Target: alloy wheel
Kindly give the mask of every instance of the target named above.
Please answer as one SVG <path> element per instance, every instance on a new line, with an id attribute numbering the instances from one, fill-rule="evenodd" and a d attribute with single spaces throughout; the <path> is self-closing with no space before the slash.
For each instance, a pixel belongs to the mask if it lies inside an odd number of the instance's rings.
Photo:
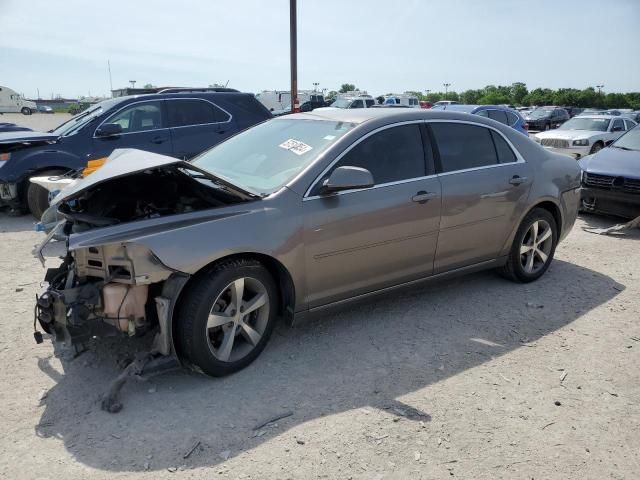
<path id="1" fill-rule="evenodd" d="M 547 220 L 539 219 L 534 221 L 525 234 L 520 247 L 520 258 L 521 264 L 525 272 L 529 274 L 534 274 L 541 270 L 546 264 L 551 253 L 553 245 L 553 236 L 551 227 Z"/>
<path id="2" fill-rule="evenodd" d="M 259 280 L 249 277 L 242 277 L 227 285 L 217 297 L 209 314 L 206 326 L 209 348 L 215 358 L 223 362 L 235 362 L 245 357 L 256 347 L 264 335 L 269 319 L 270 310 L 269 295 L 265 286 Z"/>

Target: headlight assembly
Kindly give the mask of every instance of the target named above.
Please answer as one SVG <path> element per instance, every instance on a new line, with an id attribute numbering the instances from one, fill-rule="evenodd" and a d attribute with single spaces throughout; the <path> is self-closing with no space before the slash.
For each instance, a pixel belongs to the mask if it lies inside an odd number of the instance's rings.
<path id="1" fill-rule="evenodd" d="M 572 144 L 574 145 L 572 146 L 588 146 L 589 144 L 589 140 L 587 139 L 579 139 L 577 140 L 573 140 Z"/>

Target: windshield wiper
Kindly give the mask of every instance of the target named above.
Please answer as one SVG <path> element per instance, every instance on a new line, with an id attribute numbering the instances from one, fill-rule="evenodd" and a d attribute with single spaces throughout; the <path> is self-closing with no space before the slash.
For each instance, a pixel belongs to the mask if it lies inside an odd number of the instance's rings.
<path id="1" fill-rule="evenodd" d="M 626 147 L 614 145 L 610 145 L 616 148 L 621 149 L 627 151 L 635 151 L 635 149 L 633 149 Z"/>

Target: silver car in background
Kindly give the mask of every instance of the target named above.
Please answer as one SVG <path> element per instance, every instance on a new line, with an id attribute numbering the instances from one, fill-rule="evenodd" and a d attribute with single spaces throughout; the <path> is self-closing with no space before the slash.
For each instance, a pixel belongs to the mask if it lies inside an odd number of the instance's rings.
<path id="1" fill-rule="evenodd" d="M 182 362 L 210 375 L 225 375 L 247 366 L 265 347 L 278 316 L 291 321 L 333 305 L 427 279 L 441 279 L 450 275 L 494 268 L 513 281 L 528 282 L 538 279 L 549 267 L 557 244 L 570 232 L 576 218 L 580 197 L 580 169 L 574 159 L 548 151 L 514 130 L 490 119 L 462 113 L 407 109 L 333 109 L 273 119 L 238 134 L 188 162 L 139 151 L 117 151 L 100 170 L 61 192 L 53 201 L 62 220 L 49 237 L 66 239 L 63 265 L 46 272 L 47 289 L 37 302 L 37 317 L 43 330 L 73 345 L 113 328 L 130 335 L 155 332 L 155 354 L 177 356 Z"/>

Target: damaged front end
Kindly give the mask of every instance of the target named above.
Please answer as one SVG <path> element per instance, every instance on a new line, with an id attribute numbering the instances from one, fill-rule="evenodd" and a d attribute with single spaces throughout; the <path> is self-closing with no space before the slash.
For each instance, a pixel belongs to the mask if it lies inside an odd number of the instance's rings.
<path id="1" fill-rule="evenodd" d="M 171 319 L 176 300 L 189 275 L 165 265 L 140 239 L 185 226 L 211 216 L 207 211 L 251 199 L 250 195 L 238 192 L 192 168 L 187 163 L 171 158 L 133 150 L 115 152 L 100 170 L 63 190 L 53 201 L 57 223 L 34 253 L 44 263 L 44 256 L 54 256 L 62 259 L 60 266 L 47 269 L 43 291 L 36 301 L 35 316 L 42 329 L 57 340 L 77 349 L 90 339 L 116 333 L 132 336 L 155 332 L 153 352 L 164 355 L 176 354 L 172 344 Z M 36 341 L 41 341 L 41 335 L 36 331 Z"/>

